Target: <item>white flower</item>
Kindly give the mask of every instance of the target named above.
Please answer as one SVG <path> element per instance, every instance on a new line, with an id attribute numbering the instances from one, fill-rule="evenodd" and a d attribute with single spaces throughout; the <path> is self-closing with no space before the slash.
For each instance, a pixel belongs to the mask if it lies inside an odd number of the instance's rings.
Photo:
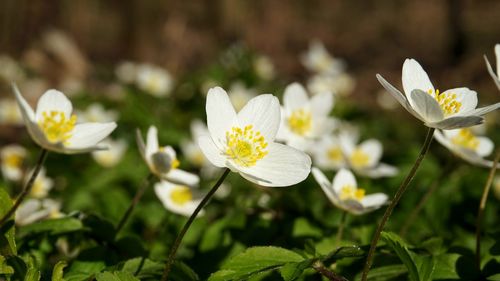
<path id="1" fill-rule="evenodd" d="M 483 158 L 489 156 L 492 152 L 494 148 L 494 144 L 489 138 L 481 136 L 476 136 L 471 128 L 463 128 L 461 129 L 441 131 L 437 130 L 433 133 L 436 140 L 456 155 L 470 163 L 475 165 L 487 167 L 492 167 L 493 162 Z"/>
<path id="2" fill-rule="evenodd" d="M 0 58 L 0 79 L 1 79 L 7 82 L 13 82 L 11 81 L 19 82 L 23 80 L 25 80 L 26 76 L 23 70 L 20 66 L 14 59 L 10 57 L 5 55 L 1 55 Z"/>
<path id="3" fill-rule="evenodd" d="M 257 93 L 255 89 L 248 88 L 241 82 L 235 82 L 230 86 L 229 93 L 230 100 L 234 107 L 236 111 L 240 111 L 243 107 L 249 100 L 257 95 Z"/>
<path id="4" fill-rule="evenodd" d="M 173 83 L 172 77 L 168 71 L 160 67 L 155 66 L 147 64 L 138 65 L 136 82 L 138 87 L 142 90 L 156 97 L 164 97 L 168 95 L 172 89 Z"/>
<path id="5" fill-rule="evenodd" d="M 211 162 L 207 159 L 200 148 L 198 144 L 198 138 L 203 135 L 207 135 L 209 134 L 207 126 L 199 119 L 196 119 L 192 121 L 190 126 L 192 138 L 191 140 L 186 140 L 181 142 L 181 147 L 183 154 L 186 158 L 188 162 L 201 169 L 202 176 L 209 177 L 213 176 L 218 169 L 219 168 L 214 167 Z"/>
<path id="6" fill-rule="evenodd" d="M 383 193 L 376 193 L 368 195 L 365 195 L 365 190 L 358 187 L 355 177 L 349 170 L 341 169 L 335 176 L 331 184 L 324 174 L 318 169 L 314 167 L 312 170 L 312 174 L 327 196 L 330 201 L 336 206 L 348 212 L 358 215 L 373 211 L 386 204 L 388 200 L 388 196 Z"/>
<path id="7" fill-rule="evenodd" d="M 132 83 L 136 80 L 137 74 L 137 70 L 138 66 L 135 63 L 127 61 L 123 61 L 125 62 L 122 62 L 117 66 L 115 70 L 115 74 L 119 81 L 123 83 L 131 84 Z"/>
<path id="8" fill-rule="evenodd" d="M 328 93 L 319 94 L 309 98 L 303 86 L 298 83 L 293 83 L 286 87 L 284 94 L 281 125 L 279 129 L 277 139 L 285 141 L 287 145 L 303 150 L 307 150 L 313 140 L 317 139 L 332 132 L 336 124 L 336 120 L 328 116 L 333 106 L 333 96 Z"/>
<path id="9" fill-rule="evenodd" d="M 487 67 L 489 74 L 490 74 L 499 90 L 500 90 L 500 44 L 496 44 L 494 49 L 496 58 L 496 74 L 495 71 L 493 69 L 486 56 L 484 56 L 484 57 Z"/>
<path id="10" fill-rule="evenodd" d="M 27 153 L 26 149 L 23 147 L 15 144 L 11 144 L 4 147 L 0 149 L 1 170 L 4 178 L 8 180 L 14 181 L 18 181 L 22 179 L 23 175 L 23 163 L 26 157 Z"/>
<path id="11" fill-rule="evenodd" d="M 193 188 L 186 185 L 181 185 L 172 183 L 165 181 L 161 181 L 155 184 L 154 189 L 157 196 L 160 200 L 166 209 L 178 214 L 189 217 L 194 211 L 201 201 L 203 197 L 198 193 Z M 199 214 L 199 215 L 203 215 L 203 209 Z"/>
<path id="12" fill-rule="evenodd" d="M 403 65 L 402 76 L 403 87 L 405 95 L 390 84 L 381 76 L 377 74 L 377 78 L 387 91 L 394 96 L 403 107 L 427 126 L 432 128 L 443 129 L 454 129 L 476 125 L 485 121 L 482 116 L 500 107 L 500 103 L 495 104 L 480 108 L 476 108 L 478 101 L 476 92 L 464 87 L 451 89 L 441 93 L 432 85 L 427 74 L 423 69 L 418 62 L 413 59 L 406 59 Z"/>
<path id="13" fill-rule="evenodd" d="M 40 198 L 38 199 L 44 198 L 47 196 L 49 191 L 53 188 L 54 183 L 52 179 L 46 176 L 46 174 L 45 169 L 42 168 L 36 178 L 30 192 L 30 196 L 36 198 Z"/>
<path id="14" fill-rule="evenodd" d="M 253 64 L 255 72 L 261 79 L 266 80 L 270 80 L 274 78 L 276 74 L 275 73 L 275 68 L 272 62 L 267 56 L 261 56 L 263 55 L 256 57 Z"/>
<path id="15" fill-rule="evenodd" d="M 328 92 L 336 95 L 345 96 L 351 94 L 354 89 L 355 85 L 355 81 L 353 77 L 345 73 L 337 75 L 328 75 L 320 74 L 314 75 L 308 80 L 307 87 L 310 92 L 314 95 Z"/>
<path id="16" fill-rule="evenodd" d="M 128 146 L 127 142 L 123 139 L 115 140 L 108 138 L 101 142 L 101 144 L 106 146 L 109 149 L 98 151 L 93 151 L 91 154 L 95 161 L 100 165 L 107 168 L 115 166 L 120 162 Z"/>
<path id="17" fill-rule="evenodd" d="M 260 95 L 250 100 L 240 112 L 236 113 L 226 92 L 221 87 L 215 87 L 208 91 L 206 107 L 209 135 L 198 137 L 199 144 L 206 157 L 217 167 L 226 167 L 239 174 L 248 180 L 263 186 L 289 186 L 304 180 L 310 172 L 311 161 L 309 156 L 298 150 L 288 146 L 273 142 L 280 124 L 280 108 L 278 99 L 270 94 Z"/>
<path id="18" fill-rule="evenodd" d="M 340 59 L 335 58 L 330 55 L 323 44 L 319 41 L 315 41 L 310 44 L 309 50 L 302 57 L 302 62 L 307 69 L 313 72 L 331 75 L 337 75 L 343 72 L 345 67 L 344 62 Z"/>
<path id="19" fill-rule="evenodd" d="M 141 131 L 137 131 L 137 141 L 140 153 L 148 166 L 151 172 L 160 178 L 172 182 L 186 184 L 192 186 L 199 184 L 199 178 L 195 175 L 182 170 L 178 168 L 180 164 L 179 160 L 177 158 L 175 150 L 170 146 L 160 147 L 158 141 L 158 136 L 157 127 L 152 126 L 148 129 L 146 143 L 144 141 L 140 132 Z"/>
<path id="20" fill-rule="evenodd" d="M 103 139 L 109 135 L 116 127 L 116 122 L 102 123 L 86 123 L 76 124 L 77 119 L 76 115 L 71 115 L 73 110 L 71 103 L 64 94 L 56 90 L 49 90 L 43 94 L 40 98 L 35 112 L 21 95 L 15 85 L 14 88 L 15 95 L 22 113 L 25 124 L 33 140 L 39 145 L 45 149 L 61 153 L 70 154 L 87 152 L 104 148 L 96 145 Z"/>
<path id="21" fill-rule="evenodd" d="M 28 199 L 24 201 L 16 212 L 15 217 L 15 221 L 17 225 L 25 225 L 29 224 L 45 219 L 53 219 L 61 217 L 65 214 L 60 213 L 61 206 L 60 202 L 46 198 L 48 199 Z"/>
<path id="22" fill-rule="evenodd" d="M 18 107 L 16 101 L 12 99 L 1 99 L 0 102 L 0 124 L 19 125 L 23 124 L 23 120 L 21 112 Z"/>
<path id="23" fill-rule="evenodd" d="M 85 111 L 77 111 L 76 115 L 81 122 L 111 122 L 117 120 L 119 115 L 117 111 L 111 110 L 106 110 L 101 103 L 93 103 L 87 107 Z"/>
<path id="24" fill-rule="evenodd" d="M 322 138 L 311 148 L 311 152 L 313 157 L 314 164 L 319 167 L 323 169 L 332 170 L 337 170 L 346 167 L 347 163 L 343 153 L 342 148 L 341 142 L 339 137 L 334 135 L 329 135 Z"/>

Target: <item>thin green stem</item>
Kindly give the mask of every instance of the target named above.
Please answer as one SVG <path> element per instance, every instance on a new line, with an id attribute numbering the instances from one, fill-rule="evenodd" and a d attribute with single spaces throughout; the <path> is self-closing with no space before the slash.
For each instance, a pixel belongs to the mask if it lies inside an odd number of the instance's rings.
<path id="1" fill-rule="evenodd" d="M 482 223 L 484 215 L 484 212 L 490 189 L 495 175 L 498 164 L 500 160 L 500 149 L 496 155 L 486 183 L 484 187 L 483 192 L 479 206 L 477 218 L 476 231 L 476 260 L 479 271 L 481 267 L 481 239 L 480 241 Z"/>
<path id="2" fill-rule="evenodd" d="M 386 209 L 381 221 L 378 226 L 374 234 L 367 257 L 367 258 L 362 274 L 362 281 L 366 281 L 367 279 L 368 273 L 372 264 L 375 250 L 378 242 L 380 238 L 381 233 L 384 228 L 386 223 L 391 215 L 393 210 L 400 200 L 416 173 L 421 163 L 425 156 L 428 151 L 433 139 L 433 135 L 435 130 L 434 128 L 429 128 L 427 134 L 426 138 L 419 154 L 412 168 L 398 189 L 389 205 Z"/>
<path id="3" fill-rule="evenodd" d="M 336 237 L 336 241 L 337 245 L 339 245 L 343 236 L 343 232 L 345 227 L 347 214 L 347 211 L 343 211 L 341 216 L 340 220 Z"/>
<path id="4" fill-rule="evenodd" d="M 183 227 L 181 231 L 178 235 L 172 247 L 165 265 L 163 275 L 161 281 L 168 281 L 168 275 L 170 271 L 176 255 L 176 253 L 181 243 L 184 236 L 194 220 L 202 209 L 208 202 L 218 189 L 224 181 L 227 176 L 230 172 L 230 171 L 227 167 L 224 172 L 219 179 L 211 189 L 205 196 Z"/>
<path id="5" fill-rule="evenodd" d="M 154 176 L 153 174 L 149 174 L 142 184 L 140 188 L 137 191 L 131 203 L 121 219 L 116 229 L 115 236 L 118 234 L 125 224 L 136 206 L 142 197 L 148 187 L 149 187 L 150 183 Z"/>
<path id="6" fill-rule="evenodd" d="M 29 179 L 24 186 L 23 189 L 16 199 L 14 205 L 10 209 L 0 220 L 0 227 L 13 215 L 14 215 L 16 211 L 24 199 L 30 192 L 39 173 L 48 154 L 48 150 L 42 148 L 37 162 L 34 170 L 31 175 Z"/>

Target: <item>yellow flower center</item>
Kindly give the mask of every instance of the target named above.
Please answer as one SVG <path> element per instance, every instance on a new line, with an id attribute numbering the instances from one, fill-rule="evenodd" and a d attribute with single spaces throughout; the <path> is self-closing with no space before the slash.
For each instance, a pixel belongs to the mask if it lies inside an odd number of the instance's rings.
<path id="1" fill-rule="evenodd" d="M 370 156 L 362 150 L 360 148 L 356 148 L 352 153 L 350 157 L 350 161 L 353 167 L 360 168 L 364 167 L 369 164 L 370 158 Z"/>
<path id="2" fill-rule="evenodd" d="M 342 150 L 341 150 L 339 146 L 334 146 L 327 151 L 327 155 L 328 159 L 332 161 L 333 162 L 337 162 L 342 160 L 343 158 Z"/>
<path id="3" fill-rule="evenodd" d="M 434 92 L 432 89 L 429 89 L 428 92 L 438 103 L 440 106 L 445 116 L 447 116 L 453 114 L 458 113 L 462 105 L 461 103 L 456 100 L 457 96 L 457 95 L 453 93 L 449 93 L 445 95 L 441 94 L 437 88 Z"/>
<path id="4" fill-rule="evenodd" d="M 230 158 L 239 165 L 246 167 L 250 167 L 255 165 L 257 161 L 265 157 L 269 153 L 266 149 L 268 145 L 264 138 L 259 131 L 254 131 L 252 125 L 247 125 L 242 129 L 239 127 L 232 127 L 231 130 L 226 132 L 226 139 L 227 147 L 225 153 Z"/>
<path id="5" fill-rule="evenodd" d="M 362 200 L 365 196 L 365 190 L 363 189 L 357 188 L 353 186 L 349 185 L 346 185 L 342 187 L 339 197 L 342 200 L 354 200 L 358 201 Z"/>
<path id="6" fill-rule="evenodd" d="M 196 165 L 198 166 L 202 166 L 205 162 L 205 158 L 204 154 L 200 151 L 195 152 L 192 157 L 192 162 Z"/>
<path id="7" fill-rule="evenodd" d="M 57 143 L 61 142 L 68 145 L 68 139 L 72 136 L 71 132 L 72 132 L 75 126 L 77 117 L 73 115 L 68 119 L 64 112 L 58 111 L 46 111 L 42 113 L 43 119 L 39 121 L 39 125 L 46 137 L 49 142 L 53 143 Z"/>
<path id="8" fill-rule="evenodd" d="M 21 166 L 23 159 L 24 158 L 20 155 L 15 153 L 9 153 L 4 159 L 4 165 L 5 165 L 12 168 L 18 168 Z"/>
<path id="9" fill-rule="evenodd" d="M 45 189 L 43 184 L 42 180 L 38 179 L 36 179 L 33 185 L 31 192 L 30 191 L 31 196 L 38 198 L 43 197 L 46 195 Z"/>
<path id="10" fill-rule="evenodd" d="M 479 141 L 476 136 L 472 133 L 470 129 L 460 129 L 459 133 L 451 139 L 452 143 L 459 146 L 469 149 L 474 150 L 476 150 L 479 145 Z"/>
<path id="11" fill-rule="evenodd" d="M 296 134 L 303 136 L 308 132 L 311 130 L 312 124 L 312 118 L 311 114 L 308 110 L 302 109 L 298 109 L 294 111 L 293 111 L 291 115 L 288 119 L 288 124 L 290 128 L 290 130 Z"/>
<path id="12" fill-rule="evenodd" d="M 192 193 L 189 187 L 180 185 L 174 187 L 170 195 L 172 201 L 177 204 L 179 205 L 183 205 L 191 201 L 192 201 L 193 197 Z"/>

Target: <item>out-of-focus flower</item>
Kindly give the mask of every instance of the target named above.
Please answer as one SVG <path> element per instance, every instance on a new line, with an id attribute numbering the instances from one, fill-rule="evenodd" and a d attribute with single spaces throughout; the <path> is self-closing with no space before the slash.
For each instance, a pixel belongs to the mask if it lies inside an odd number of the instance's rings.
<path id="1" fill-rule="evenodd" d="M 0 102 L 0 124 L 17 125 L 23 124 L 23 120 L 21 112 L 19 109 L 15 100 L 5 98 L 7 99 L 1 99 Z"/>
<path id="2" fill-rule="evenodd" d="M 23 175 L 23 163 L 26 157 L 27 153 L 26 149 L 23 147 L 15 144 L 11 144 L 4 147 L 0 149 L 1 170 L 4 178 L 8 180 L 14 181 L 18 181 L 22 179 Z"/>
<path id="3" fill-rule="evenodd" d="M 237 114 L 226 92 L 219 86 L 208 91 L 206 107 L 208 128 L 210 135 L 198 137 L 198 142 L 206 157 L 217 167 L 226 167 L 239 174 L 247 180 L 263 186 L 287 186 L 295 184 L 304 180 L 310 172 L 311 161 L 310 157 L 301 151 L 285 145 L 274 142 L 280 123 L 280 108 L 278 98 L 268 94 L 258 96 L 252 99 Z"/>
<path id="4" fill-rule="evenodd" d="M 29 199 L 24 201 L 20 206 L 15 215 L 15 221 L 17 225 L 25 225 L 29 224 L 45 219 L 53 219 L 62 217 L 64 214 L 60 212 L 61 206 L 60 202 L 48 198 L 46 199 Z"/>
<path id="5" fill-rule="evenodd" d="M 137 141 L 140 153 L 148 166 L 151 172 L 160 178 L 167 181 L 194 186 L 199 183 L 199 176 L 189 173 L 178 168 L 180 164 L 179 160 L 177 158 L 175 150 L 170 146 L 160 147 L 158 141 L 158 136 L 157 127 L 152 126 L 148 129 L 146 142 L 145 143 L 139 130 L 137 133 Z"/>
<path id="6" fill-rule="evenodd" d="M 254 70 L 258 77 L 259 77 L 264 80 L 271 80 L 276 76 L 275 69 L 275 68 L 272 62 L 269 58 L 270 57 L 259 55 L 261 56 L 258 56 L 254 59 L 253 64 Z"/>
<path id="7" fill-rule="evenodd" d="M 338 75 L 328 75 L 320 74 L 314 75 L 308 80 L 307 87 L 310 92 L 314 95 L 325 93 L 331 93 L 334 95 L 345 96 L 351 94 L 354 89 L 355 85 L 355 81 L 353 77 L 347 73 L 343 73 Z"/>
<path id="8" fill-rule="evenodd" d="M 331 56 L 322 43 L 318 41 L 315 41 L 310 44 L 309 50 L 302 56 L 302 62 L 305 67 L 312 72 L 331 75 L 337 75 L 343 72 L 345 68 L 344 62 L 340 59 L 335 58 Z"/>
<path id="9" fill-rule="evenodd" d="M 487 66 L 488 71 L 490 75 L 493 79 L 495 83 L 499 90 L 500 90 L 500 44 L 496 44 L 494 48 L 496 60 L 496 74 L 495 71 L 493 69 L 486 56 L 484 56 L 485 61 Z"/>
<path id="10" fill-rule="evenodd" d="M 335 175 L 332 184 L 319 169 L 313 167 L 312 172 L 314 177 L 325 193 L 332 204 L 333 204 L 339 208 L 356 215 L 364 214 L 376 210 L 388 202 L 388 196 L 383 193 L 376 193 L 368 195 L 365 195 L 365 190 L 358 187 L 355 177 L 350 170 L 342 169 Z"/>
<path id="11" fill-rule="evenodd" d="M 102 122 L 100 123 L 108 122 L 117 121 L 119 114 L 116 110 L 106 110 L 102 104 L 98 103 L 92 103 L 87 107 L 85 111 L 77 111 L 76 114 L 78 118 L 81 122 Z"/>
<path id="12" fill-rule="evenodd" d="M 136 81 L 138 88 L 156 97 L 164 97 L 171 93 L 170 92 L 173 86 L 173 81 L 171 76 L 169 72 L 163 68 L 147 64 L 143 64 L 138 66 L 137 70 L 137 74 Z"/>
<path id="13" fill-rule="evenodd" d="M 454 154 L 472 164 L 485 167 L 492 167 L 493 162 L 483 158 L 490 155 L 494 148 L 494 144 L 489 138 L 482 136 L 476 136 L 470 128 L 463 128 L 461 129 L 440 131 L 436 129 L 434 136 L 438 142 L 450 150 Z"/>
<path id="14" fill-rule="evenodd" d="M 30 196 L 35 198 L 39 198 L 39 199 L 47 197 L 47 196 L 49 192 L 53 187 L 54 183 L 52 179 L 46 176 L 46 174 L 45 169 L 42 168 L 36 178 L 32 188 L 30 192 Z"/>
<path id="15" fill-rule="evenodd" d="M 101 145 L 105 146 L 108 148 L 107 150 L 93 151 L 92 156 L 97 163 L 102 166 L 108 168 L 116 166 L 121 160 L 128 146 L 127 142 L 124 139 L 114 140 L 110 138 L 107 138 L 101 142 Z"/>
<path id="16" fill-rule="evenodd" d="M 13 82 L 17 82 L 21 81 L 25 79 L 25 73 L 16 61 L 10 57 L 6 55 L 1 55 L 0 58 L 0 79 L 4 80 L 4 81 L 9 83 Z"/>
<path id="17" fill-rule="evenodd" d="M 248 88 L 241 82 L 235 82 L 230 86 L 229 93 L 229 98 L 235 109 L 237 111 L 241 110 L 247 103 L 248 101 L 257 95 L 257 93 L 255 89 Z"/>
<path id="18" fill-rule="evenodd" d="M 203 197 L 190 186 L 176 184 L 165 181 L 161 181 L 155 184 L 154 189 L 157 196 L 160 200 L 166 209 L 178 214 L 189 217 L 200 203 Z M 198 215 L 202 215 L 203 211 L 202 209 Z"/>
<path id="19" fill-rule="evenodd" d="M 211 178 L 218 169 L 218 168 L 213 166 L 211 162 L 207 159 L 200 148 L 198 144 L 198 138 L 203 135 L 209 135 L 208 129 L 204 123 L 200 119 L 196 119 L 192 121 L 190 126 L 192 139 L 190 140 L 185 140 L 181 142 L 181 149 L 188 162 L 197 167 L 201 168 L 201 172 L 202 176 Z"/>
<path id="20" fill-rule="evenodd" d="M 283 100 L 283 107 L 281 115 L 281 125 L 278 134 L 277 139 L 285 141 L 287 145 L 303 150 L 307 150 L 310 146 L 312 141 L 317 139 L 332 132 L 336 125 L 336 120 L 328 116 L 333 106 L 333 96 L 328 93 L 319 94 L 309 98 L 303 86 L 298 83 L 291 83 L 285 90 Z"/>
<path id="21" fill-rule="evenodd" d="M 134 63 L 129 61 L 126 61 L 121 63 L 117 66 L 115 70 L 115 74 L 119 81 L 123 83 L 130 84 L 134 83 L 136 80 L 138 70 L 138 66 Z"/>
<path id="22" fill-rule="evenodd" d="M 25 124 L 33 140 L 39 145 L 45 149 L 61 153 L 70 154 L 87 152 L 104 148 L 97 145 L 103 139 L 109 135 L 116 127 L 116 122 L 102 123 L 86 123 L 76 124 L 77 116 L 72 114 L 73 108 L 71 103 L 64 94 L 56 90 L 49 90 L 42 95 L 38 101 L 37 107 L 35 112 L 21 95 L 18 89 L 14 85 L 13 89 L 18 103 L 22 113 Z"/>
<path id="23" fill-rule="evenodd" d="M 322 169 L 331 170 L 337 170 L 346 167 L 347 165 L 342 148 L 341 142 L 338 136 L 334 135 L 329 135 L 322 138 L 312 146 L 311 151 L 313 158 L 314 165 Z"/>
<path id="24" fill-rule="evenodd" d="M 428 127 L 446 130 L 473 126 L 484 122 L 484 115 L 500 107 L 500 102 L 495 104 L 480 108 L 476 108 L 478 101 L 476 92 L 464 87 L 451 89 L 441 93 L 432 85 L 427 74 L 416 60 L 412 59 L 406 59 L 403 65 L 402 76 L 403 87 L 405 95 L 390 84 L 381 76 L 377 74 L 377 78 L 384 88 L 395 97 L 398 102 L 409 112 L 418 119 L 422 121 Z"/>

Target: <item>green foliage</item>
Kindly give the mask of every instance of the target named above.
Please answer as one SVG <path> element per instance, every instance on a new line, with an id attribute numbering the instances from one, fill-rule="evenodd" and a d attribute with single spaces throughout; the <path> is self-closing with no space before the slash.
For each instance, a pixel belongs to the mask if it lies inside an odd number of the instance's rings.
<path id="1" fill-rule="evenodd" d="M 9 255 L 16 254 L 17 250 L 15 236 L 15 229 L 13 226 L 13 221 L 9 219 L 0 229 L 0 255 Z M 0 186 L 0 218 L 9 211 L 12 206 L 12 201 L 10 197 L 4 188 Z"/>

